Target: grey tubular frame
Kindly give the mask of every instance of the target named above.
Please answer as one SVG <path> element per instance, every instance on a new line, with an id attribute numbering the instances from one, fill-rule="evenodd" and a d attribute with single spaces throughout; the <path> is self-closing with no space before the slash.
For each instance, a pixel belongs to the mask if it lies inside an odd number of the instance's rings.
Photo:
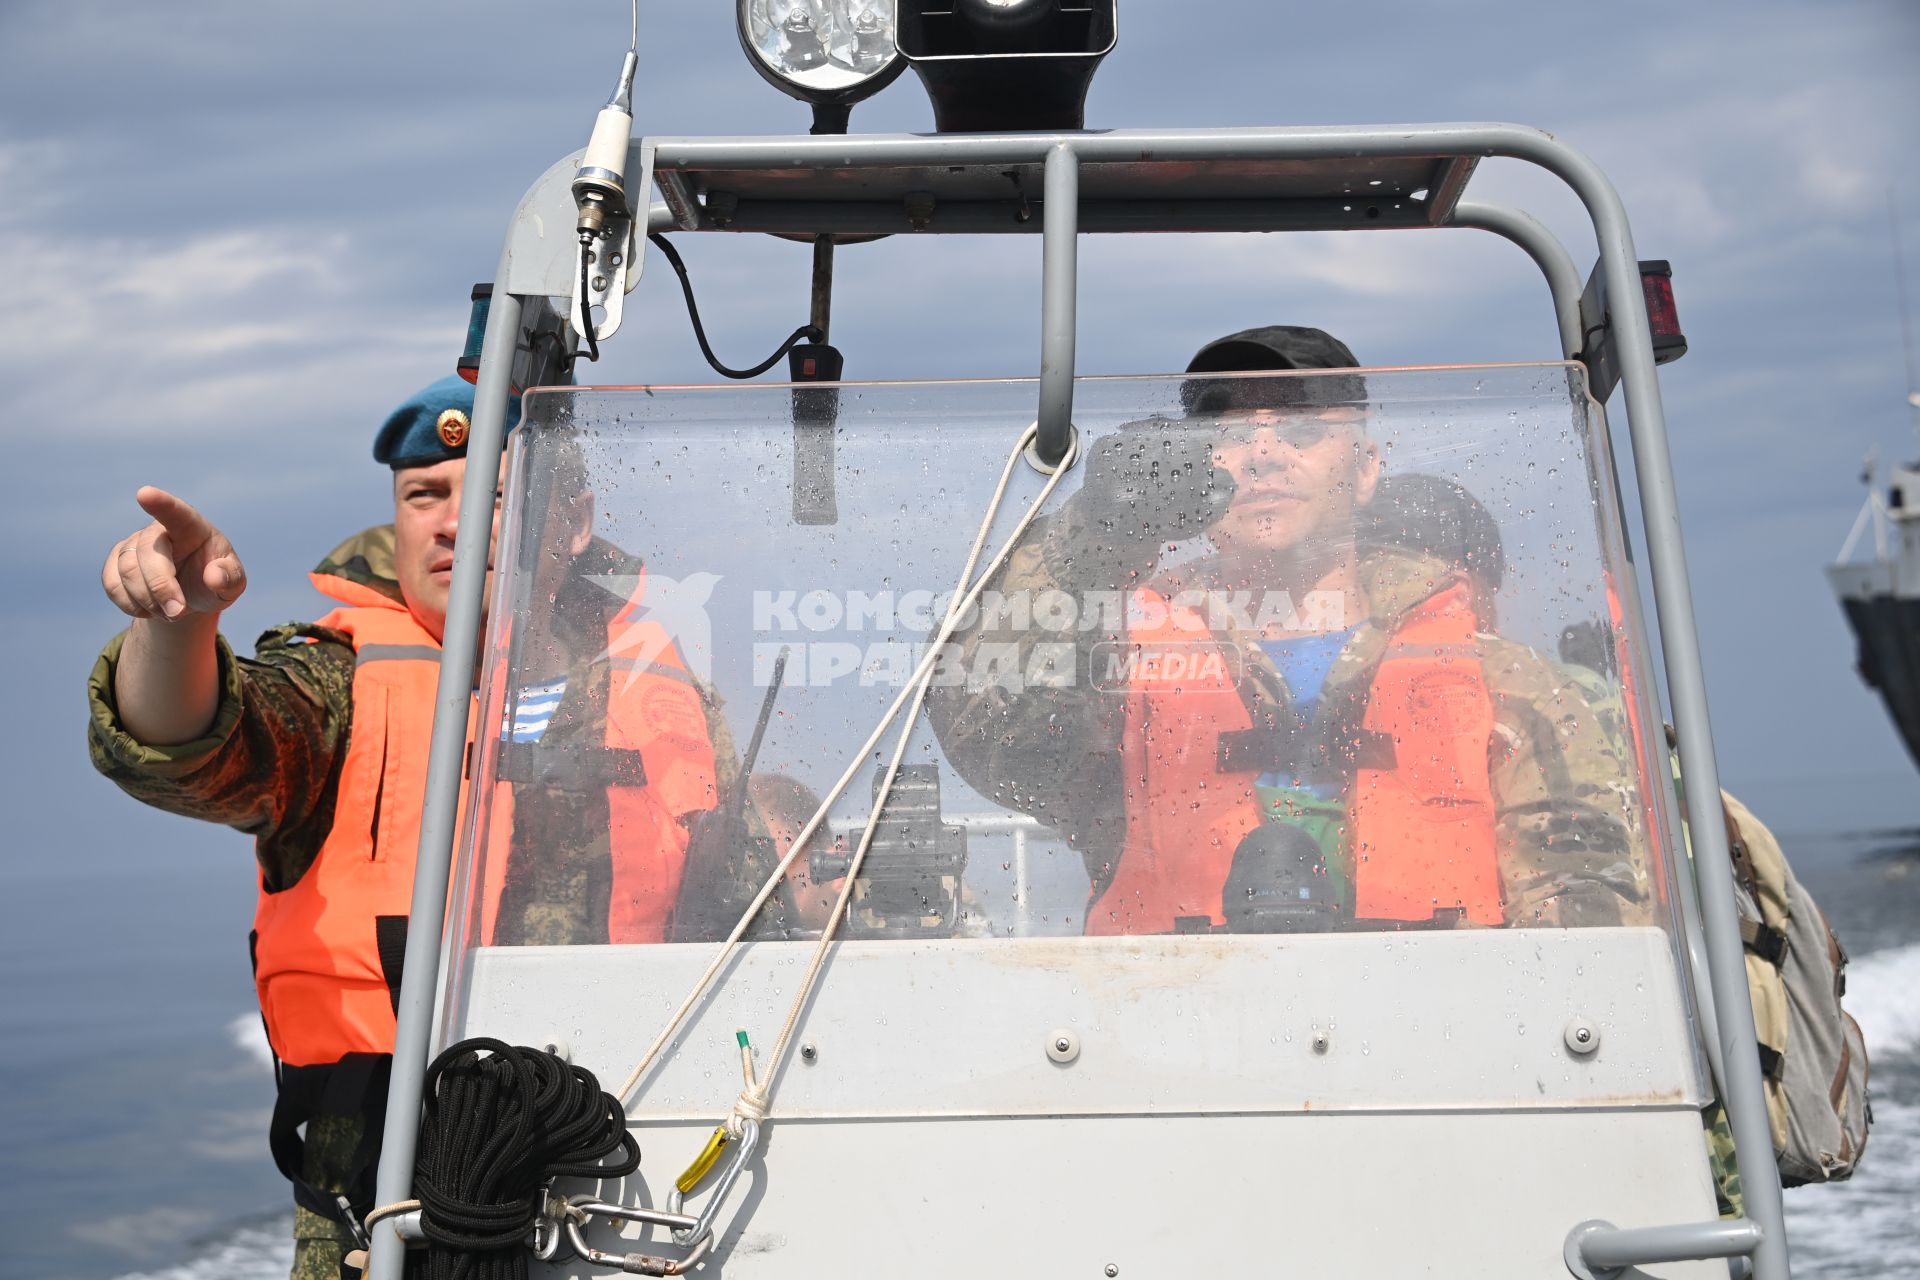
<path id="1" fill-rule="evenodd" d="M 1497 234 L 1519 246 L 1535 261 L 1549 285 L 1560 330 L 1563 351 L 1568 359 L 1580 359 L 1587 342 L 1582 328 L 1581 299 L 1585 287 L 1571 256 L 1547 228 L 1525 212 L 1504 207 L 1462 201 L 1456 206 L 1450 225 L 1481 229 Z M 1709 1025 L 1718 1026 L 1717 1008 L 1710 982 L 1710 968 L 1701 929 L 1697 889 L 1689 869 L 1675 879 L 1682 902 L 1681 916 L 1694 999 Z M 1716 1092 L 1724 1094 L 1726 1077 L 1718 1034 L 1705 1038 L 1705 1048 Z"/>
<path id="2" fill-rule="evenodd" d="M 1540 269 L 1550 288 L 1564 357 L 1578 359 L 1585 345 L 1580 313 L 1580 301 L 1584 286 L 1573 259 L 1548 229 L 1529 214 L 1505 207 L 1462 201 L 1456 205 L 1449 225 L 1481 229 L 1497 234 L 1521 247 Z"/>
<path id="3" fill-rule="evenodd" d="M 678 227 L 703 230 L 680 171 L 701 168 L 851 171 L 965 165 L 1044 166 L 1046 182 L 1043 239 L 1042 457 L 1061 457 L 1070 427 L 1074 346 L 1075 236 L 1079 231 L 1147 229 L 1157 213 L 1164 229 L 1219 230 L 1356 229 L 1446 225 L 1478 226 L 1514 239 L 1539 263 L 1554 294 L 1563 347 L 1568 346 L 1566 257 L 1531 218 L 1481 206 L 1455 207 L 1470 162 L 1494 155 L 1530 163 L 1555 175 L 1580 198 L 1593 225 L 1612 314 L 1609 330 L 1625 400 L 1660 642 L 1686 791 L 1723 1092 L 1738 1151 L 1750 1157 L 1744 1189 L 1749 1222 L 1682 1224 L 1659 1229 L 1666 1258 L 1750 1255 L 1756 1280 L 1785 1280 L 1789 1272 L 1779 1183 L 1771 1176 L 1771 1140 L 1747 987 L 1700 653 L 1661 398 L 1629 221 L 1613 184 L 1582 153 L 1543 131 L 1510 124 L 1465 124 L 924 136 L 758 137 L 636 140 L 632 158 L 650 160 Z M 1339 218 L 1340 209 L 1304 203 L 1219 201 L 1219 210 L 1144 202 L 1099 218 L 1084 216 L 1076 197 L 1082 165 L 1224 161 L 1341 161 L 1411 157 L 1471 158 L 1447 170 L 1452 190 L 1431 193 L 1435 217 L 1396 216 L 1365 225 Z M 412 908 L 415 922 L 444 921 L 486 554 L 471 538 L 456 547 Z M 380 1204 L 406 1198 L 410 1190 L 422 1085 L 434 1022 L 444 931 L 420 924 L 409 933 L 378 1191 Z M 485 528 L 497 479 L 511 358 L 522 299 L 500 290 L 488 319 L 470 448 L 462 521 Z M 906 231 L 857 202 L 822 208 L 824 225 L 792 230 Z M 1568 1248 L 1588 1257 L 1619 1257 L 1638 1239 L 1633 1232 L 1584 1223 Z M 375 1232 L 369 1271 L 378 1280 L 398 1280 L 403 1244 L 391 1230 Z M 525 223 L 515 218 L 496 279 L 508 282 Z M 943 221 L 939 231 L 1028 230 L 1032 228 Z"/>

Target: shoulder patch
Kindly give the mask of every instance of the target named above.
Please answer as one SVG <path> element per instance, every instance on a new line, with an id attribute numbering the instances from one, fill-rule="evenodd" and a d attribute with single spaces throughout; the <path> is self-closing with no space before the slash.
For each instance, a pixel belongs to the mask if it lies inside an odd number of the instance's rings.
<path id="1" fill-rule="evenodd" d="M 554 679 L 520 688 L 514 707 L 502 725 L 502 738 L 517 743 L 537 742 L 541 739 L 561 704 L 568 685 L 567 677 L 563 675 Z"/>

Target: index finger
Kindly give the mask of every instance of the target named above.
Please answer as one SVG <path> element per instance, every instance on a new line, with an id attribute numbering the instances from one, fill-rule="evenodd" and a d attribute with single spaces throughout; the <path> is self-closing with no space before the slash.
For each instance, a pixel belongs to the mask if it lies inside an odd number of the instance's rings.
<path id="1" fill-rule="evenodd" d="M 136 492 L 136 502 L 164 528 L 175 544 L 176 552 L 184 557 L 209 537 L 213 527 L 192 505 L 170 493 L 155 486 L 144 486 Z"/>

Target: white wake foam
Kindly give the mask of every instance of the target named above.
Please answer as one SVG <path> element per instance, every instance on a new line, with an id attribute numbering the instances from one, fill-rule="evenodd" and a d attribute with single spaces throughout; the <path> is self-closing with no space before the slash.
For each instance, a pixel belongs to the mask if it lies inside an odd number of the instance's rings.
<path id="1" fill-rule="evenodd" d="M 1920 943 L 1867 954 L 1849 964 L 1844 1007 L 1861 1025 L 1871 1059 L 1877 1060 L 1886 1055 L 1911 1053 L 1920 1048 Z"/>
<path id="2" fill-rule="evenodd" d="M 261 1016 L 257 1011 L 251 1011 L 232 1020 L 228 1025 L 229 1039 L 246 1057 L 268 1067 L 273 1066 L 273 1056 L 267 1040 Z"/>
<path id="3" fill-rule="evenodd" d="M 292 1266 L 293 1256 L 291 1219 L 278 1219 L 269 1224 L 256 1224 L 241 1228 L 228 1238 L 210 1246 L 198 1256 L 184 1263 L 159 1270 L 125 1274 L 116 1280 L 204 1280 L 208 1277 L 218 1277 L 222 1280 L 285 1280 Z"/>
<path id="4" fill-rule="evenodd" d="M 1828 1280 L 1879 1280 L 1883 1277 L 1920 1275 L 1920 1233 L 1915 1230 L 1916 1171 L 1920 1171 L 1920 1108 L 1876 1095 L 1869 1143 L 1857 1172 L 1849 1182 L 1792 1188 L 1783 1193 L 1789 1249 L 1796 1271 Z"/>

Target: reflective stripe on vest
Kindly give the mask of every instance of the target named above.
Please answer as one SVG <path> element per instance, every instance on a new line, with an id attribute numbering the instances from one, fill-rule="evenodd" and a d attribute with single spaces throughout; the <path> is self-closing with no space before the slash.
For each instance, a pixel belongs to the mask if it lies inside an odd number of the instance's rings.
<path id="1" fill-rule="evenodd" d="M 1466 588 L 1458 584 L 1435 595 L 1405 616 L 1371 681 L 1364 727 L 1394 741 L 1394 767 L 1358 769 L 1348 803 L 1357 917 L 1425 921 L 1440 909 L 1459 909 L 1476 923 L 1502 923 L 1487 752 L 1494 718 L 1474 642 L 1475 625 Z M 1121 748 L 1126 780 L 1124 843 L 1109 884 L 1089 908 L 1088 934 L 1170 933 L 1183 916 L 1224 924 L 1221 896 L 1239 842 L 1263 821 L 1255 795 L 1256 770 L 1221 772 L 1220 735 L 1252 728 L 1252 718 L 1235 684 L 1241 665 L 1211 634 L 1199 616 L 1143 589 L 1130 604 L 1131 616 L 1159 623 L 1128 632 L 1136 655 L 1173 643 L 1189 654 L 1182 663 L 1136 662 L 1128 676 Z M 1194 659 L 1201 648 L 1218 656 L 1215 662 Z"/>
<path id="2" fill-rule="evenodd" d="M 317 624 L 348 633 L 356 649 L 352 719 L 329 834 L 305 875 L 280 893 L 261 892 L 256 910 L 256 985 L 271 1044 L 280 1060 L 295 1067 L 331 1063 L 351 1053 L 390 1053 L 396 1023 L 375 921 L 409 914 L 441 648 L 408 611 L 365 588 L 315 574 L 316 587 L 357 607 L 338 608 Z M 608 787 L 614 894 L 609 909 L 609 937 L 616 942 L 658 941 L 685 863 L 687 813 L 714 805 L 714 761 L 700 696 L 670 639 L 630 622 L 631 603 L 610 626 L 609 641 L 644 642 L 659 673 L 611 672 L 606 745 L 642 753 L 648 785 Z M 490 938 L 511 832 L 511 785 L 499 785 L 489 817 L 485 938 Z"/>

